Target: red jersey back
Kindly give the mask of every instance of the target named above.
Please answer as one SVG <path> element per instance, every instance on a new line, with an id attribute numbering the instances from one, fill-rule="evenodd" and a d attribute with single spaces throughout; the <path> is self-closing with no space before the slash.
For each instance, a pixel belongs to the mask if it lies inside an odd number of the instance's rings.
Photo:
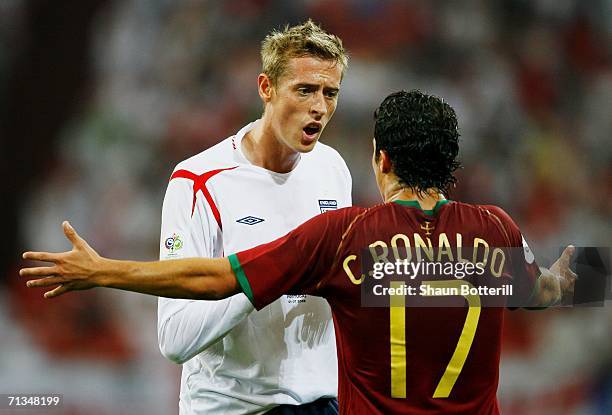
<path id="1" fill-rule="evenodd" d="M 379 261 L 384 255 L 389 262 L 405 248 L 419 246 L 448 248 L 446 252 L 456 263 L 459 247 L 487 246 L 491 258 L 494 248 L 521 247 L 525 245 L 517 226 L 501 208 L 443 201 L 432 211 L 424 211 L 414 202 L 398 202 L 379 205 L 369 209 L 348 208 L 319 215 L 276 241 L 230 256 L 230 262 L 244 291 L 259 310 L 283 294 L 311 294 L 325 297 L 331 306 L 336 333 L 339 368 L 339 407 L 343 414 L 498 414 L 496 395 L 504 307 L 484 307 L 482 298 L 476 294 L 455 295 L 458 306 L 436 306 L 436 293 L 423 296 L 389 295 L 387 307 L 365 306 L 364 288 L 371 276 L 362 266 L 362 256 L 371 254 Z M 539 272 L 535 262 L 527 255 L 518 258 L 505 254 L 507 259 L 500 269 L 486 268 L 481 278 L 502 282 L 520 275 L 519 296 L 529 296 Z M 431 288 L 476 287 L 476 279 L 447 278 L 442 280 L 437 276 Z M 390 283 L 382 279 L 381 286 L 389 287 Z M 418 296 L 421 304 L 412 303 Z M 421 303 L 432 300 L 432 306 Z"/>

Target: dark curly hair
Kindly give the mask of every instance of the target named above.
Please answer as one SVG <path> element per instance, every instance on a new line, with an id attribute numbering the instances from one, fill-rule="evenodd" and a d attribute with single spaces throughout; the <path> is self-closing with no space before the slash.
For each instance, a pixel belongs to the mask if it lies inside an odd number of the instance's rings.
<path id="1" fill-rule="evenodd" d="M 459 149 L 459 135 L 456 114 L 452 107 L 437 97 L 428 95 L 416 90 L 395 92 L 386 97 L 375 112 L 374 116 L 375 120 L 376 160 L 379 158 L 380 150 L 385 150 L 391 161 L 393 171 L 402 184 L 421 194 L 428 190 L 438 191 L 448 196 L 450 186 L 457 182 L 453 174 L 461 165 L 456 159 Z"/>

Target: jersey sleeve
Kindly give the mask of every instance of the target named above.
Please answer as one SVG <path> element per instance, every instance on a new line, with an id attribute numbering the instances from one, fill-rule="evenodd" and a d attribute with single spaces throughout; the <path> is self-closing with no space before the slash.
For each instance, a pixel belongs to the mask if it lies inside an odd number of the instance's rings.
<path id="1" fill-rule="evenodd" d="M 212 345 L 224 336 L 255 309 L 243 293 L 220 301 L 199 301 L 163 298 L 158 298 L 158 338 L 160 350 L 165 357 L 176 363 L 183 363 Z M 160 247 L 160 260 L 169 259 L 195 257 L 222 257 L 222 235 L 213 213 L 201 194 L 194 199 L 193 181 L 184 178 L 170 180 L 163 202 Z"/>
<path id="2" fill-rule="evenodd" d="M 216 241 L 219 237 L 212 215 L 207 210 L 205 204 L 193 202 L 193 184 L 189 179 L 179 178 L 170 181 L 163 201 L 160 243 L 160 260 L 194 257 L 213 257 L 217 255 Z"/>
<path id="3" fill-rule="evenodd" d="M 511 308 L 527 306 L 531 297 L 535 294 L 537 279 L 540 274 L 539 266 L 536 263 L 534 254 L 521 232 L 519 228 L 510 216 L 502 209 L 496 206 L 487 206 L 486 208 L 498 218 L 506 236 L 510 253 L 510 265 L 508 269 L 513 282 L 514 294 L 509 300 Z"/>
<path id="4" fill-rule="evenodd" d="M 232 268 L 244 292 L 258 310 L 285 294 L 306 294 L 323 296 L 327 277 L 333 272 L 336 254 L 344 233 L 356 215 L 361 211 L 357 208 L 345 208 L 315 216 L 284 236 L 273 241 L 229 256 Z"/>

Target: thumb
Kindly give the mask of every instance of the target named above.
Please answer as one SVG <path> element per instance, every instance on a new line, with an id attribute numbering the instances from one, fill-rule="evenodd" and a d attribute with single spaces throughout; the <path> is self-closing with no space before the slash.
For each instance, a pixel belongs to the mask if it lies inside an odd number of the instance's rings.
<path id="1" fill-rule="evenodd" d="M 565 263 L 566 262 L 569 265 L 570 260 L 575 251 L 575 247 L 572 245 L 568 245 L 564 250 L 562 254 L 561 253 L 561 257 Z"/>
<path id="2" fill-rule="evenodd" d="M 559 274 L 565 276 L 569 271 L 570 273 L 570 268 L 571 258 L 576 248 L 572 245 L 568 245 L 564 250 L 559 258 L 556 262 L 551 268 L 554 273 Z"/>
<path id="3" fill-rule="evenodd" d="M 67 238 L 75 247 L 79 247 L 83 245 L 83 239 L 78 235 L 76 231 L 68 221 L 64 221 L 62 224 L 63 229 L 64 233 Z"/>

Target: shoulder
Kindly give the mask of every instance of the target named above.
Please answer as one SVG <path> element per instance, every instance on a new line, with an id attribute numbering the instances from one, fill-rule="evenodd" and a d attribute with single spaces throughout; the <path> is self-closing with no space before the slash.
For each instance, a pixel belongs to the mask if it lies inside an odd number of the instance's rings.
<path id="1" fill-rule="evenodd" d="M 306 159 L 308 168 L 321 172 L 326 172 L 337 177 L 341 177 L 344 182 L 352 183 L 351 175 L 346 163 L 338 151 L 328 145 L 319 142 L 312 151 L 312 152 L 308 154 Z"/>
<path id="2" fill-rule="evenodd" d="M 312 151 L 313 155 L 320 157 L 327 158 L 334 160 L 344 161 L 339 152 L 332 147 L 328 145 L 321 142 L 318 142 Z"/>
<path id="3" fill-rule="evenodd" d="M 336 164 L 346 168 L 346 164 L 339 152 L 330 146 L 320 142 L 316 144 L 316 145 L 310 154 L 310 158 L 319 162 L 323 161 L 332 164 Z"/>
<path id="4" fill-rule="evenodd" d="M 502 229 L 510 243 L 512 247 L 521 241 L 522 237 L 520 229 L 510 215 L 501 207 L 494 205 L 474 205 L 483 212 L 483 214 Z"/>
<path id="5" fill-rule="evenodd" d="M 381 203 L 374 206 L 366 208 L 360 207 L 351 207 L 339 210 L 335 212 L 329 212 L 343 217 L 345 230 L 348 234 L 349 230 L 352 232 L 362 227 L 368 228 L 369 223 L 373 218 L 377 218 L 382 214 L 383 216 L 387 214 L 389 209 L 392 209 L 392 204 Z"/>
<path id="6" fill-rule="evenodd" d="M 464 225 L 492 235 L 498 234 L 504 243 L 508 243 L 513 247 L 521 238 L 519 229 L 508 213 L 499 206 L 486 204 L 473 204 L 456 201 L 452 201 L 446 205 L 446 214 L 460 220 Z"/>
<path id="7" fill-rule="evenodd" d="M 175 167 L 173 171 L 186 170 L 196 175 L 200 175 L 208 171 L 221 168 L 233 167 L 238 164 L 234 160 L 234 155 L 235 145 L 233 144 L 234 136 L 232 136 L 225 139 L 211 147 L 178 163 Z"/>
<path id="8" fill-rule="evenodd" d="M 468 214 L 485 222 L 491 221 L 501 223 L 505 225 L 514 223 L 510 216 L 500 207 L 495 205 L 477 204 L 473 204 L 456 201 L 452 201 L 448 206 L 464 214 Z"/>
<path id="9" fill-rule="evenodd" d="M 502 208 L 498 206 L 494 205 L 474 205 L 479 209 L 485 214 L 490 216 L 495 219 L 500 221 L 504 226 L 508 226 L 517 227 L 514 221 L 508 213 Z"/>
<path id="10" fill-rule="evenodd" d="M 352 206 L 339 209 L 326 212 L 317 216 L 327 216 L 330 221 L 353 221 L 362 215 L 370 209 L 356 206 Z"/>

